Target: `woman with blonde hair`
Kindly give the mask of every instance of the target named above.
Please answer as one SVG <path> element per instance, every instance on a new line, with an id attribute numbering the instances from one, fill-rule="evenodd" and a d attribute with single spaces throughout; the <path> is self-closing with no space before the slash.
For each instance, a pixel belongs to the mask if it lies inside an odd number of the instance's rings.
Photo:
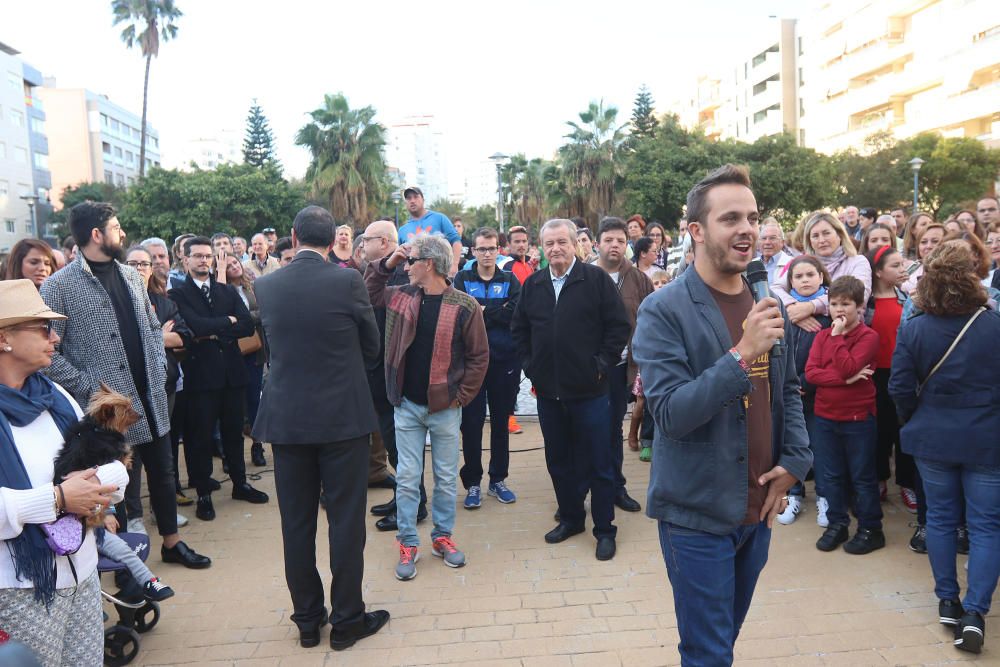
<path id="1" fill-rule="evenodd" d="M 343 268 L 357 268 L 353 260 L 353 249 L 352 245 L 353 229 L 348 225 L 339 225 L 335 231 L 335 242 L 329 254 L 329 258 L 331 262 Z"/>

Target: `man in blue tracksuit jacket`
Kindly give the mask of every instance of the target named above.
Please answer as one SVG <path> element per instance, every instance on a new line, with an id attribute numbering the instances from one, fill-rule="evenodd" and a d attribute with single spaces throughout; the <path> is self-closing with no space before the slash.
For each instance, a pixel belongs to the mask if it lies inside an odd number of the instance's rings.
<path id="1" fill-rule="evenodd" d="M 482 438 L 487 403 L 491 418 L 489 479 L 488 494 L 504 504 L 514 503 L 517 496 L 506 486 L 509 464 L 509 432 L 506 421 L 513 411 L 520 380 L 520 367 L 511 331 L 511 320 L 520 297 L 521 286 L 515 275 L 501 270 L 497 265 L 499 238 L 496 230 L 484 226 L 476 232 L 473 239 L 473 266 L 456 274 L 453 287 L 474 297 L 482 308 L 490 349 L 490 361 L 485 380 L 477 396 L 463 408 L 461 428 L 465 463 L 459 472 L 467 494 L 463 507 L 472 511 L 481 504 L 482 456 Z"/>

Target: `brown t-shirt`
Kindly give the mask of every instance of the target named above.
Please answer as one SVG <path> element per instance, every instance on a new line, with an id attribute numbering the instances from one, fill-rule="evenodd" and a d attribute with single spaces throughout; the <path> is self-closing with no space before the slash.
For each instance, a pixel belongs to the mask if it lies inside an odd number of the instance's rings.
<path id="1" fill-rule="evenodd" d="M 754 391 L 744 398 L 744 406 L 747 412 L 748 464 L 748 508 L 743 523 L 747 525 L 758 523 L 761 509 L 768 489 L 759 485 L 757 479 L 774 467 L 772 443 L 771 402 L 769 380 L 769 350 L 755 360 L 747 360 L 751 368 L 750 379 Z M 738 344 L 742 337 L 746 318 L 754 303 L 750 290 L 746 286 L 740 295 L 728 295 L 713 289 L 709 288 L 724 318 L 734 345 Z"/>

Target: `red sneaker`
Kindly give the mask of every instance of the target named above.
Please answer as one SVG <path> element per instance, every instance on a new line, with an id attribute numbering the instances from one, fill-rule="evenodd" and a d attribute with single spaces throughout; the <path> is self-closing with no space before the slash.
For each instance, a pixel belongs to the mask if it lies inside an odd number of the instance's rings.
<path id="1" fill-rule="evenodd" d="M 917 513 L 917 499 L 914 490 L 905 487 L 901 487 L 900 492 L 903 503 L 909 513 Z"/>
<path id="2" fill-rule="evenodd" d="M 522 428 L 517 421 L 515 415 L 510 415 L 508 422 L 508 429 L 510 434 L 520 434 L 524 432 Z"/>

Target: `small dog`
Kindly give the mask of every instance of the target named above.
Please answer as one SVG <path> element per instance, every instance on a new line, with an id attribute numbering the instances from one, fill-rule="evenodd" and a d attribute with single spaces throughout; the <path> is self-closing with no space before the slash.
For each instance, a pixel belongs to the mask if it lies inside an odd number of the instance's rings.
<path id="1" fill-rule="evenodd" d="M 128 428 L 139 420 L 139 415 L 133 408 L 131 399 L 111 389 L 102 383 L 101 389 L 93 394 L 84 417 L 73 426 L 67 435 L 66 440 L 55 461 L 53 478 L 60 483 L 71 471 L 84 470 L 116 461 L 122 461 L 127 467 L 131 466 L 132 454 L 130 446 L 126 444 L 124 435 Z M 103 514 L 87 517 L 87 526 L 94 526 L 103 524 Z"/>

